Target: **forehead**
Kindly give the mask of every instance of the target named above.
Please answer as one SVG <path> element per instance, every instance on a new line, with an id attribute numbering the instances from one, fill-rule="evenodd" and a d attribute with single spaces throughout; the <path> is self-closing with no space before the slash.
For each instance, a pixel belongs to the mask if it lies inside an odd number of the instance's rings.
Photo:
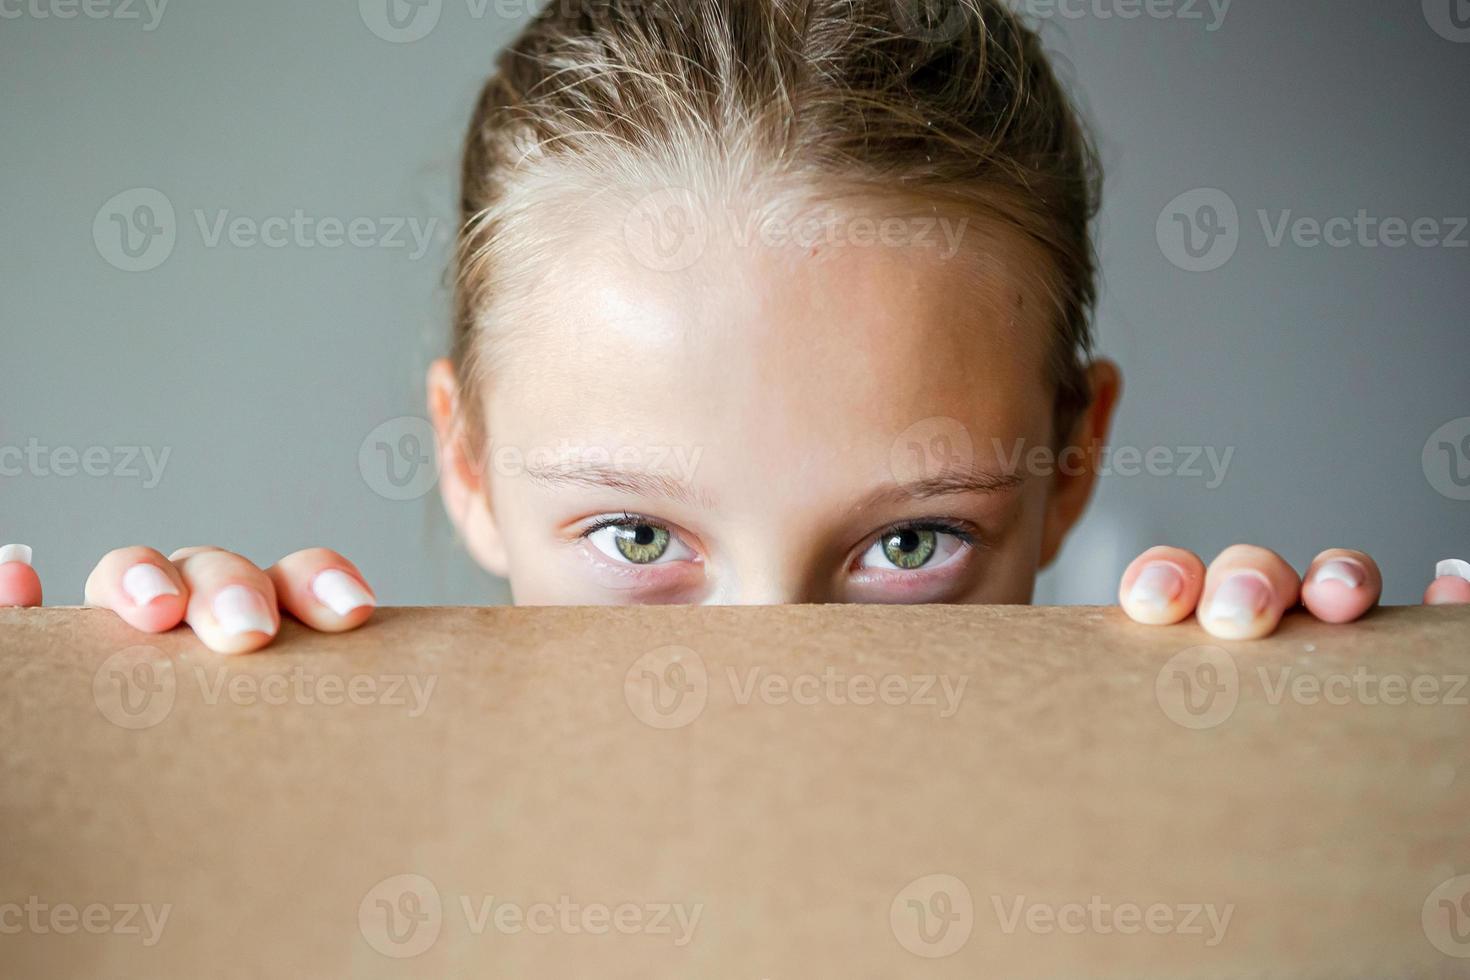
<path id="1" fill-rule="evenodd" d="M 491 440 L 532 448 L 556 443 L 695 447 L 714 465 L 724 456 L 805 469 L 832 466 L 857 450 L 883 464 L 893 438 L 923 419 L 954 418 L 966 424 L 977 442 L 987 435 L 1039 438 L 1048 425 L 1052 394 L 1043 371 L 1051 337 L 1023 248 L 994 232 L 960 221 L 929 230 L 935 243 L 834 240 L 774 243 L 720 232 L 709 234 L 696 260 L 678 269 L 654 268 L 618 229 L 559 252 L 535 287 L 501 312 L 499 329 L 508 331 L 485 398 Z"/>

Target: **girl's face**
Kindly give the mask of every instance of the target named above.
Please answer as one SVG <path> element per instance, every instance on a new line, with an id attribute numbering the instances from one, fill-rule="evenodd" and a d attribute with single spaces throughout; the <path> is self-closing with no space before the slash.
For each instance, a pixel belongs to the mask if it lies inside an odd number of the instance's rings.
<path id="1" fill-rule="evenodd" d="M 565 250 L 500 322 L 509 325 L 481 405 L 489 444 L 472 464 L 453 439 L 456 383 L 447 361 L 430 370 L 430 406 L 440 433 L 445 501 L 471 552 L 491 571 L 508 577 L 516 601 L 525 604 L 896 602 L 1026 602 L 1037 570 L 1051 558 L 1086 502 L 1094 471 L 1074 452 L 1051 467 L 1053 390 L 1044 368 L 1051 337 L 1042 297 L 1023 287 L 1022 252 L 970 227 L 959 253 L 925 244 L 764 245 L 711 238 L 692 266 L 663 272 L 626 247 Z M 1082 439 L 1103 439 L 1117 384 L 1115 369 L 1104 362 L 1093 369 L 1094 403 L 1078 430 Z"/>

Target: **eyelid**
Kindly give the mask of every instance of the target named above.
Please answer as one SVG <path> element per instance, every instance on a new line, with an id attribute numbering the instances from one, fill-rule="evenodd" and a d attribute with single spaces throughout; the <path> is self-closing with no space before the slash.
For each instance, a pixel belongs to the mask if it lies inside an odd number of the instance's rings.
<path id="1" fill-rule="evenodd" d="M 968 521 L 942 518 L 922 518 L 896 522 L 883 528 L 869 537 L 872 541 L 888 535 L 908 530 L 931 531 L 951 534 L 969 542 L 979 539 L 979 530 Z"/>

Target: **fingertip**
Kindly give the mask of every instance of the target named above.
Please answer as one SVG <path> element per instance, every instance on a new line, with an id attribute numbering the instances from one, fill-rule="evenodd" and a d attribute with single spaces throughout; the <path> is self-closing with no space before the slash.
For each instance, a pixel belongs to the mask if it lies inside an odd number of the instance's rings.
<path id="1" fill-rule="evenodd" d="M 1149 625 L 1167 625 L 1179 622 L 1192 611 L 1193 602 L 1186 601 L 1186 579 L 1183 570 L 1176 564 L 1166 561 L 1152 561 L 1146 563 L 1125 579 L 1120 587 L 1119 602 L 1126 614 L 1135 621 Z"/>
<path id="2" fill-rule="evenodd" d="M 279 619 L 275 609 L 275 595 L 241 583 L 229 583 L 218 589 L 209 603 L 207 616 L 197 614 L 191 617 L 191 623 L 202 642 L 212 650 L 222 654 L 240 654 L 254 652 L 268 645 L 279 631 Z M 263 584 L 269 588 L 271 584 L 267 581 Z"/>
<path id="3" fill-rule="evenodd" d="M 1290 564 L 1273 551 L 1258 546 L 1238 544 L 1224 549 L 1211 564 L 1206 576 L 1205 588 L 1199 605 L 1198 618 L 1203 628 L 1216 638 L 1237 640 L 1261 638 L 1274 632 L 1286 611 L 1299 603 L 1302 581 Z"/>
<path id="4" fill-rule="evenodd" d="M 1226 574 L 1215 586 L 1207 602 L 1201 603 L 1198 616 L 1201 626 L 1215 638 L 1236 640 L 1260 638 L 1274 632 L 1284 610 L 1281 600 L 1267 575 L 1255 569 L 1237 569 Z"/>
<path id="5" fill-rule="evenodd" d="M 17 558 L 0 563 L 0 607 L 30 607 L 42 605 L 42 585 L 38 574 L 30 564 L 28 556 L 25 562 Z"/>
<path id="6" fill-rule="evenodd" d="M 316 629 L 326 632 L 345 632 L 359 627 L 371 617 L 376 607 L 376 599 L 363 581 L 340 569 L 328 568 L 316 574 L 310 582 L 310 592 L 322 609 L 310 618 L 310 624 Z"/>
<path id="7" fill-rule="evenodd" d="M 1376 601 L 1359 590 L 1336 583 L 1331 583 L 1326 586 L 1304 588 L 1302 604 L 1318 620 L 1331 624 L 1342 624 L 1356 621 L 1374 607 Z"/>
<path id="8" fill-rule="evenodd" d="M 1382 587 L 1381 575 L 1372 559 L 1362 553 L 1331 550 L 1317 555 L 1304 578 L 1301 594 L 1302 603 L 1315 617 L 1327 623 L 1340 624 L 1357 620 L 1378 602 Z"/>
<path id="9" fill-rule="evenodd" d="M 1429 605 L 1450 605 L 1470 603 L 1470 581 L 1455 575 L 1447 575 L 1436 578 L 1427 588 L 1424 595 L 1424 604 Z"/>
<path id="10" fill-rule="evenodd" d="M 344 632 L 360 627 L 371 617 L 378 600 L 358 570 L 339 553 L 318 548 L 295 553 L 284 558 L 266 571 L 276 587 L 283 608 L 300 621 L 318 631 L 330 633 Z"/>
<path id="11" fill-rule="evenodd" d="M 118 615 L 134 627 L 147 632 L 162 632 L 177 626 L 184 618 L 187 608 L 187 589 L 175 567 L 159 554 L 148 548 L 138 559 L 121 570 L 116 589 L 111 592 L 109 604 Z"/>
<path id="12" fill-rule="evenodd" d="M 1129 565 L 1121 579 L 1119 589 L 1119 605 L 1133 621 L 1148 625 L 1168 625 L 1180 622 L 1193 611 L 1198 601 L 1204 577 L 1203 563 L 1192 553 L 1176 548 L 1157 546 L 1143 553 Z"/>
<path id="13" fill-rule="evenodd" d="M 359 612 L 369 612 L 376 604 L 376 600 L 364 582 L 339 568 L 327 568 L 316 574 L 311 582 L 311 590 L 316 599 L 340 617 L 346 617 Z"/>

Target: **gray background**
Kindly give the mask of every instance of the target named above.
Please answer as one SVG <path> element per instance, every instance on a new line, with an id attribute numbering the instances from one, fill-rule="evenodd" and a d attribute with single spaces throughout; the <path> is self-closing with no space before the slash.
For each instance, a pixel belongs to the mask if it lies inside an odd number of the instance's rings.
<path id="1" fill-rule="evenodd" d="M 78 602 L 85 574 L 104 551 L 122 544 L 221 544 L 265 563 L 304 545 L 327 544 L 355 558 L 386 603 L 488 603 L 506 593 L 457 549 L 434 492 L 406 501 L 386 499 L 359 465 L 359 448 L 383 422 L 391 446 L 413 430 L 390 420 L 422 414 L 424 365 L 445 348 L 448 303 L 444 283 L 456 153 L 473 99 L 498 47 L 526 17 L 526 0 L 442 0 L 434 27 L 416 41 L 389 42 L 371 1 L 173 0 L 151 31 L 143 2 L 96 20 L 54 0 L 4 0 L 0 22 L 0 447 L 95 450 L 92 475 L 52 473 L 64 453 L 0 478 L 0 540 L 33 544 L 50 603 Z M 1114 440 L 1120 445 L 1235 449 L 1223 485 L 1188 476 L 1108 476 L 1090 516 L 1038 593 L 1042 601 L 1112 601 L 1115 577 L 1132 553 L 1163 540 L 1210 555 L 1238 539 L 1271 545 L 1300 567 L 1323 546 L 1364 547 L 1385 566 L 1388 601 L 1417 601 L 1438 557 L 1470 557 L 1470 505 L 1436 490 L 1453 486 L 1420 456 L 1432 431 L 1470 413 L 1470 249 L 1269 244 L 1256 213 L 1417 218 L 1470 216 L 1470 134 L 1464 100 L 1470 89 L 1470 30 L 1455 31 L 1446 0 L 1237 0 L 1221 22 L 1203 2 L 1158 3 L 1137 19 L 1130 0 L 1076 0 L 1063 12 L 1036 0 L 1028 4 L 1095 124 L 1109 176 L 1099 239 L 1106 285 L 1098 323 L 1102 350 L 1122 362 L 1128 382 Z M 208 245 L 194 211 L 260 219 L 301 209 L 310 217 L 437 220 L 434 247 L 415 260 L 409 248 Z M 175 208 L 176 243 L 153 270 L 119 270 L 94 241 L 93 221 L 113 195 L 139 187 L 158 189 Z M 1220 268 L 1196 273 L 1177 268 L 1155 226 L 1177 194 L 1216 187 L 1238 208 L 1238 249 Z M 158 485 L 121 473 L 129 446 L 170 453 Z"/>

